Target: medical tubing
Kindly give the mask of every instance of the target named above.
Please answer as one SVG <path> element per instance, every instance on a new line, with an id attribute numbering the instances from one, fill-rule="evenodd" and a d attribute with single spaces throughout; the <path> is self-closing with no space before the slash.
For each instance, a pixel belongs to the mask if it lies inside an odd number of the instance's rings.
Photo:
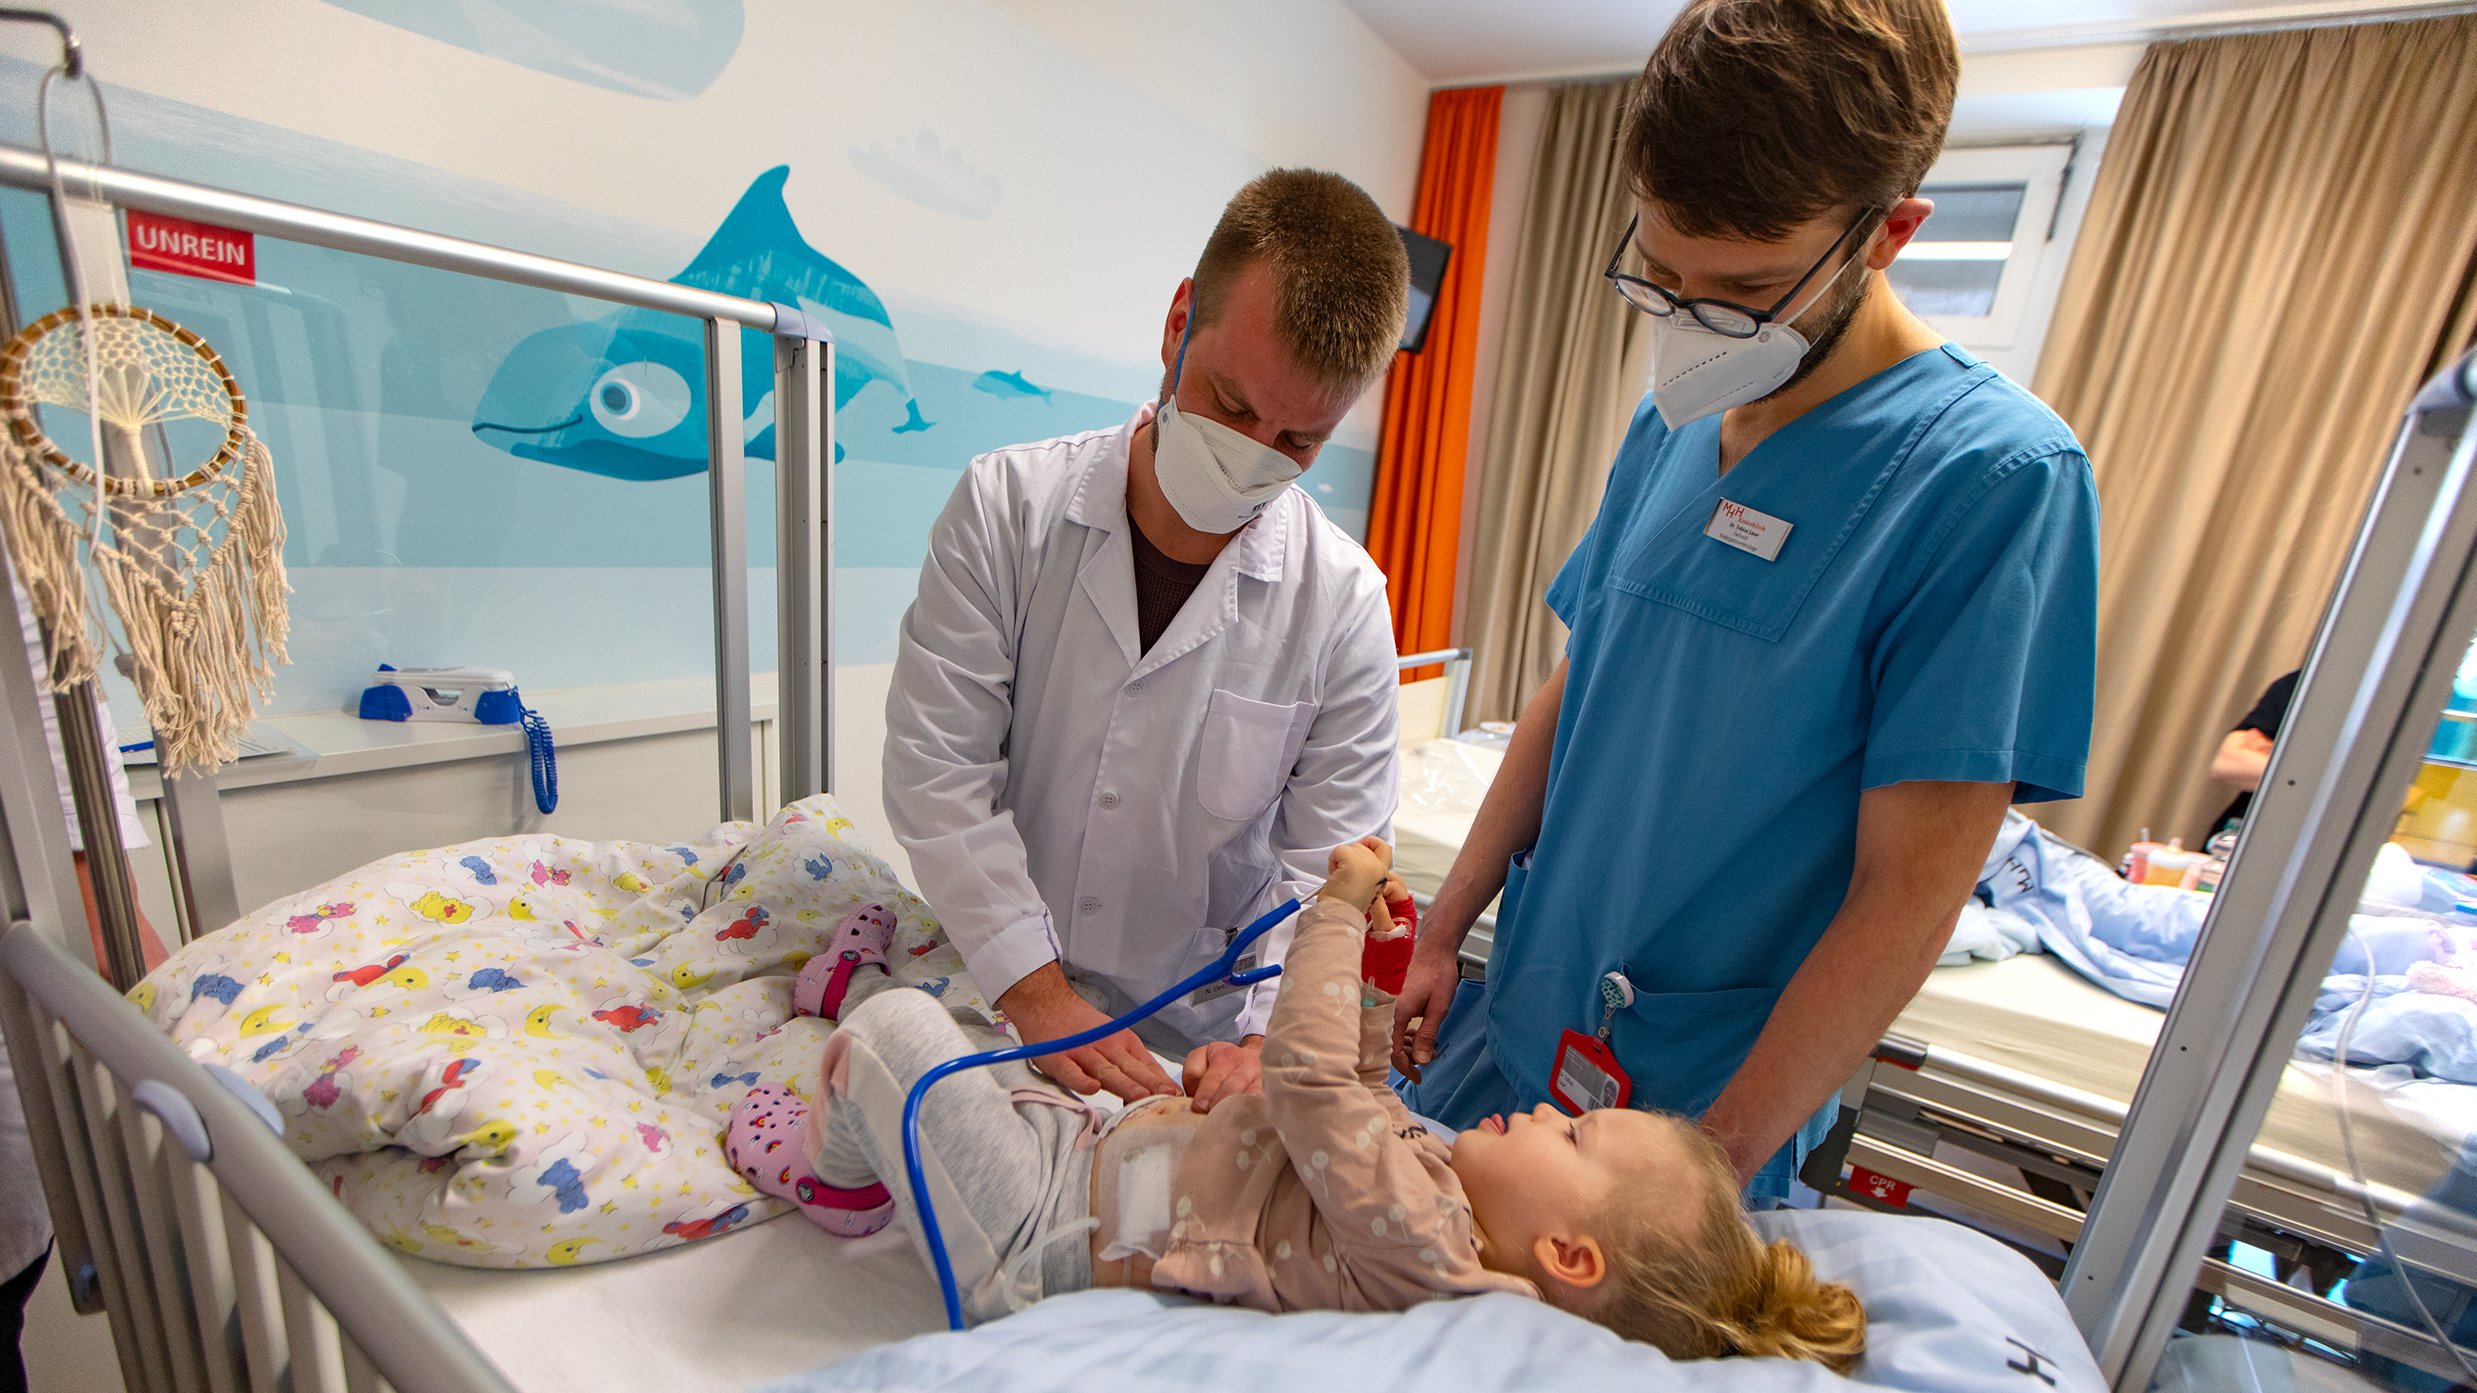
<path id="1" fill-rule="evenodd" d="M 2371 947 L 2350 922 L 2344 932 L 2364 958 L 2363 986 L 2343 1021 L 2334 1044 L 2333 1079 L 2344 1157 L 2357 1197 L 2376 1240 L 2377 1254 L 2389 1263 L 2424 1326 L 2425 1333 L 2450 1354 L 2471 1383 L 2477 1383 L 2477 1370 L 2459 1345 L 2443 1327 L 2416 1286 L 2415 1273 L 2399 1257 L 2390 1240 L 2389 1231 L 2374 1200 L 2356 1148 L 2351 1099 L 2354 1082 L 2349 1076 L 2349 1056 L 2357 1024 L 2376 993 L 2376 965 Z"/>
<path id="2" fill-rule="evenodd" d="M 1233 972 L 1238 958 L 1262 936 L 1301 910 L 1301 900 L 1293 898 L 1265 913 L 1235 935 L 1221 954 L 1212 962 L 1141 1005 L 1098 1026 L 1058 1039 L 1027 1043 L 947 1060 L 926 1071 L 907 1093 L 901 1120 L 905 1167 L 923 1241 L 931 1255 L 950 1330 L 965 1329 L 960 1296 L 927 1183 L 919 1135 L 919 1114 L 928 1090 L 942 1079 L 965 1070 L 1060 1053 L 1089 1045 L 1140 1022 L 1196 990 L 1224 979 L 1236 986 L 1252 985 L 1282 973 L 1280 964 Z"/>

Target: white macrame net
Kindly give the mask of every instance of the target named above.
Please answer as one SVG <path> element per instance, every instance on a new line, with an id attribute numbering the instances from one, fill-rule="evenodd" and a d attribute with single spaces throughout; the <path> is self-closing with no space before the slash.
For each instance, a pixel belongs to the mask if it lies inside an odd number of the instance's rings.
<path id="1" fill-rule="evenodd" d="M 202 420 L 226 443 L 246 413 L 210 347 L 147 312 L 98 305 L 87 319 L 54 314 L 24 330 L 7 432 L 0 436 L 0 517 L 18 573 L 49 639 L 50 680 L 57 691 L 93 677 L 109 640 L 102 608 L 117 615 L 162 765 L 170 773 L 209 771 L 235 757 L 239 738 L 258 705 L 272 695 L 272 666 L 285 660 L 288 620 L 282 550 L 285 533 L 268 453 L 243 423 L 234 446 L 189 465 L 165 460 L 166 424 Z M 106 471 L 77 461 L 92 448 L 63 449 L 44 435 L 36 407 L 47 406 L 71 443 L 87 442 L 99 426 Z M 94 390 L 89 394 L 85 332 L 93 334 Z"/>

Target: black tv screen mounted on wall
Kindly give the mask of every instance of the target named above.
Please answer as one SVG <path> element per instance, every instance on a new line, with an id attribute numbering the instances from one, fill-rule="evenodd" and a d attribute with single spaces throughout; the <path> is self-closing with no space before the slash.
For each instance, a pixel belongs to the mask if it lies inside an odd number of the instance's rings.
<path id="1" fill-rule="evenodd" d="M 1408 254 L 1410 269 L 1409 304 L 1400 345 L 1401 350 L 1416 353 L 1423 349 L 1434 307 L 1452 250 L 1450 245 L 1404 228 L 1398 228 Z"/>

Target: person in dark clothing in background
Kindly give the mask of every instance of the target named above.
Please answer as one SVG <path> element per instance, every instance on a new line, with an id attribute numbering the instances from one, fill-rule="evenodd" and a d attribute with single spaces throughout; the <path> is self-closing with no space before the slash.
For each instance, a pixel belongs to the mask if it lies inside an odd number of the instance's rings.
<path id="1" fill-rule="evenodd" d="M 2224 738 L 2212 761 L 2211 777 L 2240 791 L 2204 834 L 2200 845 L 2246 816 L 2262 779 L 2276 740 L 2290 708 L 2301 670 L 2288 672 L 2272 681 L 2250 710 Z"/>

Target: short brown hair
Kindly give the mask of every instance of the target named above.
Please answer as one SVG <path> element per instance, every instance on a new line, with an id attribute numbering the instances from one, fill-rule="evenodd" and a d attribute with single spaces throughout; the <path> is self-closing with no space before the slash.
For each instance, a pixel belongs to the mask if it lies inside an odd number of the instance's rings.
<path id="1" fill-rule="evenodd" d="M 1855 1293 L 1843 1284 L 1819 1281 L 1806 1255 L 1785 1239 L 1764 1243 L 1743 1216 L 1735 1171 L 1719 1145 L 1683 1119 L 1671 1118 L 1689 1160 L 1688 1182 L 1700 1187 L 1685 1224 L 1650 1218 L 1639 1201 L 1643 1193 L 1677 1190 L 1681 1177 L 1666 1173 L 1619 1186 L 1594 1230 L 1608 1236 L 1609 1282 L 1596 1310 L 1579 1311 L 1628 1339 L 1649 1343 L 1678 1360 L 1737 1354 L 1812 1360 L 1846 1374 L 1865 1348 L 1866 1317 Z"/>
<path id="2" fill-rule="evenodd" d="M 1335 386 L 1361 391 L 1385 371 L 1400 340 L 1408 298 L 1408 260 L 1398 231 L 1361 187 L 1338 175 L 1310 169 L 1275 169 L 1249 182 L 1230 200 L 1208 240 L 1194 272 L 1192 298 L 1194 323 L 1210 324 L 1222 309 L 1229 287 L 1248 266 L 1260 260 L 1271 268 L 1276 282 L 1275 330 L 1304 368 Z"/>
<path id="3" fill-rule="evenodd" d="M 1621 142 L 1624 166 L 1633 189 L 1686 235 L 1773 241 L 1798 224 L 1837 209 L 1882 209 L 1914 193 L 1943 148 L 1958 81 L 1959 49 L 1943 0 L 1692 0 L 1654 50 L 1630 99 Z"/>

